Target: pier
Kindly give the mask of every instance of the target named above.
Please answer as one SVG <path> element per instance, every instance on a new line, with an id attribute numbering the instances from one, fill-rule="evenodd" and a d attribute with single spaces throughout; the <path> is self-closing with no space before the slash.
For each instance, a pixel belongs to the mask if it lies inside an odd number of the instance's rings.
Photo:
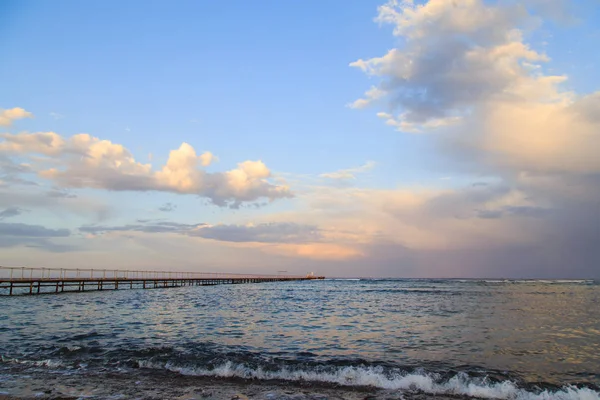
<path id="1" fill-rule="evenodd" d="M 307 275 L 270 275 L 226 273 L 195 272 L 153 271 L 94 269 L 49 268 L 15 267 L 6 267 L 0 266 L 0 295 L 27 295 L 108 290 L 135 289 L 170 288 L 188 286 L 202 286 L 228 284 L 237 284 L 325 279 L 321 276 Z"/>

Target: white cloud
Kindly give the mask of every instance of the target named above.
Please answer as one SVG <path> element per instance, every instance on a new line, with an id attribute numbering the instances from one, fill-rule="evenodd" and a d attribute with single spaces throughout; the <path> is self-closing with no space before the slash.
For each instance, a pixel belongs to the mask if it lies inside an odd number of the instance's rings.
<path id="1" fill-rule="evenodd" d="M 482 0 L 430 0 L 424 3 L 392 0 L 379 8 L 378 22 L 394 24 L 394 34 L 403 38 L 403 45 L 388 52 L 384 56 L 355 61 L 350 65 L 380 79 L 377 90 L 379 102 L 388 109 L 377 114 L 387 124 L 403 132 L 414 132 L 438 130 L 445 133 L 439 138 L 453 151 L 450 155 L 463 163 L 470 159 L 475 169 L 491 168 L 502 174 L 530 171 L 552 173 L 566 172 L 589 173 L 600 171 L 600 159 L 596 153 L 600 146 L 600 91 L 584 96 L 561 89 L 566 76 L 545 74 L 540 65 L 549 61 L 548 56 L 531 48 L 524 40 L 523 31 L 541 26 L 540 16 L 530 14 L 526 6 L 515 2 L 488 3 Z M 546 15 L 555 14 L 563 5 L 550 6 L 550 2 L 533 0 L 525 5 Z"/>
<path id="2" fill-rule="evenodd" d="M 16 107 L 11 109 L 0 109 L 0 126 L 10 126 L 15 120 L 27 118 L 33 118 L 33 114 L 20 107 Z"/>
<path id="3" fill-rule="evenodd" d="M 39 176 L 52 181 L 61 187 L 81 188 L 85 187 L 121 191 L 129 190 L 138 191 L 162 191 L 186 194 L 196 194 L 210 199 L 213 203 L 223 206 L 237 207 L 244 202 L 253 202 L 263 198 L 271 200 L 293 196 L 287 187 L 269 182 L 271 172 L 262 161 L 246 161 L 238 164 L 237 168 L 225 172 L 209 173 L 200 168 L 207 166 L 217 158 L 209 152 L 198 155 L 191 145 L 184 143 L 177 149 L 171 151 L 166 164 L 160 170 L 154 171 L 151 165 L 138 162 L 124 146 L 84 134 L 78 134 L 66 139 L 54 132 L 36 132 L 38 133 L 1 134 L 0 151 L 8 156 L 29 157 L 41 155 L 46 157 L 37 163 Z M 46 164 L 50 164 L 50 168 L 41 168 Z"/>
<path id="4" fill-rule="evenodd" d="M 365 60 L 361 59 L 349 64 L 371 75 L 379 77 L 381 81 L 375 88 L 381 99 L 385 99 L 389 109 L 401 111 L 402 120 L 409 124 L 420 124 L 469 114 L 473 106 L 489 101 L 539 95 L 544 93 L 535 93 L 542 87 L 553 86 L 543 82 L 549 77 L 539 77 L 529 74 L 530 69 L 522 64 L 548 61 L 548 57 L 529 48 L 523 41 L 519 27 L 531 24 L 533 19 L 521 5 L 511 4 L 500 6 L 488 5 L 480 0 L 467 0 L 459 2 L 448 0 L 431 0 L 421 6 L 408 1 L 391 1 L 379 8 L 378 22 L 394 24 L 394 33 L 404 39 L 406 44 L 402 47 L 393 49 L 383 56 Z"/>

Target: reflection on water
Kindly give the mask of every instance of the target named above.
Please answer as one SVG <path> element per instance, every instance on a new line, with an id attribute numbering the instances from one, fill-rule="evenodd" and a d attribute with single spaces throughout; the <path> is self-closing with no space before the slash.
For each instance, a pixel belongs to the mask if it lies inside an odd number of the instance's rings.
<path id="1" fill-rule="evenodd" d="M 436 365 L 457 366 L 467 365 L 514 373 L 526 380 L 556 383 L 581 382 L 600 383 L 597 370 L 600 363 L 600 286 L 591 282 L 534 282 L 409 280 L 343 281 L 321 281 L 196 287 L 1 298 L 0 322 L 0 353 L 7 357 L 39 359 L 57 356 L 56 349 L 75 346 L 98 349 L 85 357 L 101 359 L 119 349 L 171 348 L 183 351 L 197 343 L 212 343 L 240 350 L 296 358 L 304 354 L 315 359 L 358 359 L 404 366 Z"/>

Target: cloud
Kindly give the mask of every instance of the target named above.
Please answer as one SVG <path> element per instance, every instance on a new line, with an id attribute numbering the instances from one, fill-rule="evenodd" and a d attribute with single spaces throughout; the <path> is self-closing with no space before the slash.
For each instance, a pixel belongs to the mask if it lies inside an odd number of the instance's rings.
<path id="1" fill-rule="evenodd" d="M 411 133 L 419 133 L 423 131 L 453 125 L 459 123 L 462 119 L 461 117 L 455 116 L 443 118 L 435 118 L 419 124 L 412 123 L 407 121 L 405 115 L 400 115 L 399 117 L 395 117 L 388 113 L 380 112 L 376 116 L 385 120 L 386 125 L 394 127 L 399 131 Z"/>
<path id="2" fill-rule="evenodd" d="M 213 154 L 209 152 L 205 152 L 199 156 L 201 166 L 207 166 L 217 161 L 218 161 L 218 157 L 214 156 Z"/>
<path id="3" fill-rule="evenodd" d="M 400 110 L 400 115 L 393 120 L 398 124 L 417 127 L 432 121 L 450 121 L 470 113 L 473 106 L 493 100 L 502 100 L 539 95 L 552 90 L 552 86 L 565 78 L 558 76 L 549 77 L 532 75 L 523 62 L 531 64 L 547 61 L 548 57 L 531 49 L 523 42 L 520 27 L 531 25 L 535 20 L 522 5 L 510 3 L 496 6 L 477 0 L 455 2 L 448 0 L 431 0 L 423 4 L 393 0 L 379 8 L 378 22 L 395 25 L 394 34 L 403 38 L 406 44 L 402 47 L 393 49 L 383 56 L 365 60 L 360 59 L 350 64 L 370 75 L 379 77 L 381 81 L 376 87 L 381 94 L 376 98 L 366 95 L 369 104 L 378 99 L 384 100 L 390 110 Z"/>
<path id="4" fill-rule="evenodd" d="M 33 172 L 30 165 L 25 163 L 18 163 L 14 162 L 9 158 L 5 155 L 0 153 L 0 173 L 5 176 L 7 175 L 11 175 L 24 174 Z"/>
<path id="5" fill-rule="evenodd" d="M 370 105 L 374 101 L 383 97 L 387 94 L 385 90 L 372 86 L 365 94 L 365 99 L 358 99 L 349 105 L 349 107 L 357 109 L 364 108 Z"/>
<path id="6" fill-rule="evenodd" d="M 155 233 L 172 233 L 187 234 L 205 225 L 206 224 L 185 224 L 163 221 L 142 221 L 138 224 L 131 224 L 119 226 L 111 226 L 95 225 L 83 226 L 79 228 L 80 232 L 97 235 L 113 232 L 132 232 Z"/>
<path id="7" fill-rule="evenodd" d="M 215 225 L 201 224 L 184 224 L 165 221 L 137 220 L 137 223 L 117 226 L 93 225 L 79 227 L 79 231 L 91 237 L 109 237 L 115 234 L 120 237 L 126 237 L 132 239 L 137 243 L 143 243 L 158 235 L 165 244 L 171 239 L 183 244 L 186 240 L 209 239 L 213 246 L 223 246 L 224 251 L 231 254 L 235 254 L 252 251 L 267 257 L 284 256 L 288 263 L 298 258 L 306 260 L 342 260 L 362 256 L 361 249 L 332 241 L 331 233 L 322 230 L 315 225 L 287 222 L 266 222 L 255 224 L 219 224 Z M 164 234 L 175 234 L 180 236 L 176 239 L 170 238 Z M 263 264 L 268 261 L 262 260 Z"/>
<path id="8" fill-rule="evenodd" d="M 469 188 L 446 190 L 411 195 L 385 194 L 373 210 L 385 210 L 394 219 L 386 222 L 374 211 L 369 213 L 391 243 L 398 243 L 418 258 L 432 260 L 422 252 L 447 252 L 473 270 L 488 268 L 475 265 L 488 252 L 491 259 L 512 251 L 524 257 L 517 264 L 539 274 L 561 274 L 567 253 L 578 262 L 567 262 L 581 275 L 599 276 L 598 263 L 600 252 L 588 243 L 600 239 L 600 215 L 597 208 L 600 197 L 600 117 L 600 92 L 592 90 L 584 95 L 565 89 L 567 76 L 547 73 L 550 56 L 531 47 L 524 38 L 544 24 L 544 18 L 560 19 L 566 3 L 549 1 L 505 2 L 430 0 L 422 3 L 392 0 L 380 7 L 376 21 L 392 25 L 400 44 L 382 56 L 358 60 L 350 64 L 376 80 L 358 104 L 379 108 L 378 117 L 401 132 L 428 132 L 447 168 L 455 168 L 455 173 L 494 177 L 494 183 L 475 183 Z M 468 250 L 473 251 L 473 261 L 468 262 Z M 396 231 L 396 240 L 389 235 Z"/>
<path id="9" fill-rule="evenodd" d="M 30 165 L 26 163 L 18 163 L 13 161 L 4 155 L 0 154 L 0 186 L 22 185 L 31 186 L 37 186 L 37 183 L 19 176 L 20 175 L 29 174 L 33 172 Z"/>
<path id="10" fill-rule="evenodd" d="M 192 224 L 142 219 L 130 224 L 84 224 L 78 232 L 91 236 L 109 258 L 115 245 L 143 246 L 144 255 L 123 247 L 138 266 L 175 261 L 169 265 L 188 265 L 198 252 L 214 254 L 210 264 L 273 270 L 283 263 L 290 272 L 311 270 L 328 275 L 439 277 L 600 277 L 600 212 L 600 159 L 596 154 L 600 144 L 600 92 L 591 87 L 586 95 L 567 90 L 568 80 L 559 73 L 552 73 L 550 55 L 526 42 L 533 31 L 544 26 L 545 18 L 559 18 L 563 11 L 552 1 L 431 0 L 422 2 L 392 1 L 379 8 L 378 22 L 393 26 L 398 45 L 388 52 L 355 61 L 352 66 L 370 77 L 363 96 L 348 106 L 355 109 L 373 108 L 383 123 L 401 132 L 424 133 L 419 139 L 434 145 L 419 147 L 436 151 L 436 163 L 443 163 L 443 173 L 435 176 L 453 176 L 451 181 L 435 181 L 440 187 L 399 186 L 392 189 L 352 188 L 348 184 L 374 165 L 343 169 L 311 177 L 279 173 L 274 177 L 262 161 L 246 161 L 229 171 L 209 173 L 203 168 L 214 163 L 214 156 L 208 152 L 198 155 L 193 147 L 185 144 L 171 152 L 166 164 L 157 167 L 139 162 L 121 145 L 84 135 L 67 138 L 51 132 L 5 135 L 0 143 L 2 175 L 19 180 L 38 173 L 60 188 L 81 187 L 114 190 L 160 191 L 202 196 L 216 204 L 234 207 L 251 206 L 291 195 L 283 175 L 299 190 L 292 207 L 273 214 L 254 214 L 254 224 L 246 224 L 251 211 L 244 211 L 242 221 L 229 216 L 226 224 Z M 35 207 L 45 203 L 70 212 L 78 203 L 81 214 L 96 210 L 80 199 L 45 196 L 33 199 L 20 193 L 33 188 L 24 186 L 16 190 L 0 189 L 0 207 Z"/>
<path id="11" fill-rule="evenodd" d="M 448 154 L 464 163 L 469 162 L 480 168 L 507 176 L 525 172 L 539 174 L 591 174 L 600 172 L 600 161 L 596 154 L 596 149 L 600 147 L 600 123 L 589 111 L 590 107 L 600 111 L 600 103 L 595 103 L 596 94 L 558 103 L 523 101 L 497 103 L 481 108 L 478 113 L 460 126 L 447 131 L 442 142 Z"/>
<path id="12" fill-rule="evenodd" d="M 53 188 L 53 189 L 46 192 L 46 196 L 54 198 L 58 198 L 73 199 L 78 197 L 77 195 L 61 189 L 59 188 Z"/>
<path id="13" fill-rule="evenodd" d="M 320 177 L 325 178 L 336 180 L 352 180 L 356 179 L 356 174 L 364 173 L 371 170 L 377 164 L 373 161 L 368 161 L 361 166 L 355 168 L 343 169 L 334 172 L 324 173 L 319 175 Z"/>
<path id="14" fill-rule="evenodd" d="M 215 225 L 202 227 L 189 233 L 191 236 L 195 236 L 222 241 L 233 242 L 283 243 L 303 243 L 320 241 L 321 237 L 319 230 L 316 226 L 291 223 L 265 223 L 254 225 Z"/>
<path id="15" fill-rule="evenodd" d="M 475 182 L 470 185 L 473 187 L 485 187 L 489 185 L 489 183 L 485 182 Z"/>
<path id="16" fill-rule="evenodd" d="M 61 114 L 54 112 L 50 112 L 49 115 L 56 120 L 63 119 L 65 116 Z"/>
<path id="17" fill-rule="evenodd" d="M 344 261 L 352 259 L 361 258 L 364 256 L 360 249 L 333 243 L 310 243 L 306 244 L 285 244 L 262 248 L 263 251 L 272 254 L 282 255 L 290 257 L 298 257 L 306 259 L 333 261 Z"/>
<path id="18" fill-rule="evenodd" d="M 436 130 L 445 132 L 443 142 L 463 159 L 472 158 L 477 168 L 486 163 L 491 168 L 519 171 L 568 172 L 587 173 L 600 171 L 600 158 L 595 155 L 600 144 L 600 91 L 583 96 L 561 89 L 565 76 L 544 74 L 540 66 L 550 60 L 548 56 L 531 48 L 524 40 L 524 31 L 540 26 L 540 17 L 529 13 L 524 5 L 512 2 L 493 4 L 478 0 L 461 1 L 431 0 L 423 4 L 393 0 L 379 8 L 378 22 L 393 24 L 395 34 L 403 39 L 404 44 L 381 57 L 354 61 L 351 65 L 379 79 L 377 97 L 365 96 L 369 104 L 379 104 L 388 110 L 377 113 L 387 124 L 405 132 Z M 546 15 L 556 13 L 557 7 L 550 7 L 549 2 L 534 1 L 527 4 L 531 9 L 540 10 Z"/>
<path id="19" fill-rule="evenodd" d="M 112 215 L 114 210 L 110 207 L 96 199 L 82 196 L 60 195 L 54 195 L 51 190 L 50 194 L 42 192 L 36 187 L 26 187 L 19 190 L 14 190 L 14 188 L 5 188 L 0 187 L 0 207 L 8 208 L 16 205 L 39 211 L 48 211 L 63 218 L 71 218 L 74 216 L 86 218 L 91 218 L 97 221 L 102 221 L 108 218 Z"/>
<path id="20" fill-rule="evenodd" d="M 21 223 L 8 223 L 0 222 L 0 236 L 25 237 L 68 237 L 70 233 L 69 229 L 49 229 L 39 225 L 32 225 Z"/>
<path id="21" fill-rule="evenodd" d="M 38 186 L 38 183 L 25 179 L 13 176 L 3 176 L 0 180 L 0 186 L 5 187 L 17 185 L 32 186 Z"/>
<path id="22" fill-rule="evenodd" d="M 177 207 L 175 204 L 168 202 L 158 208 L 159 211 L 166 212 L 170 212 L 176 209 Z"/>
<path id="23" fill-rule="evenodd" d="M 27 118 L 33 118 L 33 114 L 29 112 L 22 108 L 16 107 L 11 109 L 0 109 L 0 126 L 11 126 L 14 121 L 17 120 Z"/>
<path id="24" fill-rule="evenodd" d="M 40 225 L 33 225 L 21 223 L 10 223 L 0 222 L 0 248 L 24 247 L 29 248 L 36 248 L 44 251 L 57 253 L 66 252 L 77 250 L 77 247 L 69 244 L 64 244 L 56 243 L 48 239 L 55 239 L 68 238 L 71 233 L 69 229 L 50 229 Z M 9 216 L 17 215 L 13 213 Z"/>
<path id="25" fill-rule="evenodd" d="M 0 236 L 0 248 L 7 248 L 22 247 L 41 250 L 47 256 L 48 252 L 55 253 L 64 253 L 81 250 L 77 246 L 66 244 L 58 244 L 53 242 L 53 241 L 42 238 L 26 238 L 20 237 Z"/>
<path id="26" fill-rule="evenodd" d="M 280 222 L 240 225 L 230 224 L 209 225 L 204 223 L 192 224 L 186 224 L 167 221 L 138 220 L 136 224 L 129 224 L 118 226 L 91 225 L 79 227 L 79 231 L 83 233 L 98 235 L 113 232 L 171 233 L 179 234 L 192 237 L 198 237 L 226 242 L 242 243 L 246 242 L 265 243 L 302 243 L 317 242 L 323 237 L 316 226 L 293 223 Z"/>
<path id="27" fill-rule="evenodd" d="M 551 211 L 543 207 L 529 206 L 508 206 L 498 209 L 477 210 L 477 216 L 480 218 L 500 218 L 505 216 L 509 216 L 530 217 L 536 218 L 544 216 Z"/>
<path id="28" fill-rule="evenodd" d="M 21 157 L 46 156 L 37 164 L 52 164 L 50 168 L 36 170 L 39 176 L 63 188 L 93 188 L 120 191 L 159 191 L 198 195 L 208 198 L 216 205 L 236 208 L 244 203 L 255 202 L 262 199 L 272 200 L 293 197 L 288 187 L 269 182 L 271 172 L 262 161 L 245 161 L 238 164 L 237 168 L 224 172 L 209 173 L 200 168 L 210 165 L 217 158 L 209 152 L 198 155 L 191 145 L 184 143 L 177 149 L 171 151 L 166 164 L 158 170 L 154 170 L 151 165 L 138 162 L 124 146 L 96 138 L 86 134 L 78 134 L 66 139 L 54 132 L 35 132 L 37 133 L 0 134 L 0 152 L 6 156 Z"/>
<path id="29" fill-rule="evenodd" d="M 543 207 L 545 203 L 542 198 L 529 199 L 525 193 L 500 184 L 482 188 L 469 186 L 459 189 L 398 189 L 384 190 L 349 188 L 330 188 L 316 191 L 308 197 L 310 207 L 295 214 L 286 214 L 281 217 L 291 221 L 302 221 L 307 224 L 316 224 L 328 241 L 359 249 L 369 247 L 377 243 L 394 243 L 412 251 L 423 251 L 512 245 L 519 241 L 530 242 L 536 238 L 532 232 L 538 224 L 531 221 L 516 217 L 513 207 Z M 498 219 L 481 219 L 483 213 L 501 212 Z"/>
<path id="30" fill-rule="evenodd" d="M 16 216 L 21 215 L 25 210 L 22 209 L 17 207 L 9 207 L 0 212 L 0 220 Z"/>
<path id="31" fill-rule="evenodd" d="M 302 195 L 302 208 L 269 217 L 273 221 L 281 220 L 317 226 L 321 237 L 319 242 L 306 244 L 316 250 L 318 244 L 336 245 L 348 255 L 344 258 L 328 259 L 331 263 L 319 265 L 320 270 L 327 274 L 344 275 L 359 273 L 363 275 L 428 277 L 453 276 L 578 277 L 600 277 L 597 261 L 600 257 L 600 251 L 590 243 L 600 238 L 600 216 L 597 207 L 600 191 L 600 176 L 569 181 L 572 176 L 555 177 L 524 175 L 515 182 L 493 179 L 484 186 L 467 184 L 459 188 L 403 188 L 384 190 L 362 188 L 316 187 Z M 301 254 L 301 243 L 290 243 L 285 253 L 285 246 L 260 249 L 265 252 L 309 259 L 308 252 Z M 502 266 L 503 256 L 511 265 Z M 367 274 L 363 268 L 367 263 L 370 267 Z"/>
<path id="32" fill-rule="evenodd" d="M 54 132 L 45 132 L 31 133 L 24 132 L 16 134 L 5 133 L 0 134 L 0 138 L 5 139 L 0 144 L 0 152 L 7 154 L 12 154 L 25 155 L 28 153 L 41 154 L 49 156 L 58 155 L 62 152 L 73 152 L 77 153 L 78 147 L 75 142 L 73 146 L 67 147 L 67 143 L 61 136 Z M 78 154 L 83 155 L 83 149 L 80 147 Z"/>

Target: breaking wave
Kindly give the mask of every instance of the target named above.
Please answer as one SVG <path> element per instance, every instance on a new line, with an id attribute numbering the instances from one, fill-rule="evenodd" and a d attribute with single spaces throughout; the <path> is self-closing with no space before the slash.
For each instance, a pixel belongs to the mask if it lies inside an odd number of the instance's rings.
<path id="1" fill-rule="evenodd" d="M 436 395 L 446 395 L 490 399 L 523 400 L 600 400 L 600 389 L 593 385 L 572 384 L 561 386 L 545 383 L 534 384 L 521 381 L 518 377 L 497 371 L 465 366 L 459 368 L 443 365 L 424 367 L 399 366 L 395 364 L 337 359 L 317 361 L 313 353 L 297 353 L 294 358 L 282 358 L 264 353 L 256 353 L 222 348 L 212 344 L 206 344 L 192 352 L 178 350 L 170 347 L 146 348 L 112 351 L 77 346 L 53 348 L 48 357 L 38 361 L 24 358 L 1 357 L 0 362 L 5 365 L 16 364 L 28 368 L 46 368 L 70 374 L 74 371 L 112 370 L 134 375 L 141 369 L 169 371 L 180 375 L 222 378 L 235 378 L 259 381 L 304 382 L 355 387 L 370 387 L 379 389 Z"/>
<path id="2" fill-rule="evenodd" d="M 382 389 L 412 391 L 435 395 L 455 395 L 489 399 L 532 400 L 595 400 L 600 399 L 600 392 L 588 387 L 579 387 L 571 385 L 560 388 L 525 388 L 510 380 L 499 381 L 485 377 L 473 377 L 466 373 L 459 372 L 448 378 L 436 373 L 390 371 L 381 366 L 343 366 L 332 368 L 302 368 L 298 369 L 283 367 L 274 370 L 261 367 L 252 367 L 245 364 L 238 364 L 228 361 L 210 368 L 181 365 L 175 362 L 158 362 L 150 360 L 140 360 L 137 365 L 141 368 L 166 370 L 184 375 L 225 378 L 236 378 L 271 381 L 273 380 L 299 382 L 310 382 L 352 386 L 373 387 Z"/>

